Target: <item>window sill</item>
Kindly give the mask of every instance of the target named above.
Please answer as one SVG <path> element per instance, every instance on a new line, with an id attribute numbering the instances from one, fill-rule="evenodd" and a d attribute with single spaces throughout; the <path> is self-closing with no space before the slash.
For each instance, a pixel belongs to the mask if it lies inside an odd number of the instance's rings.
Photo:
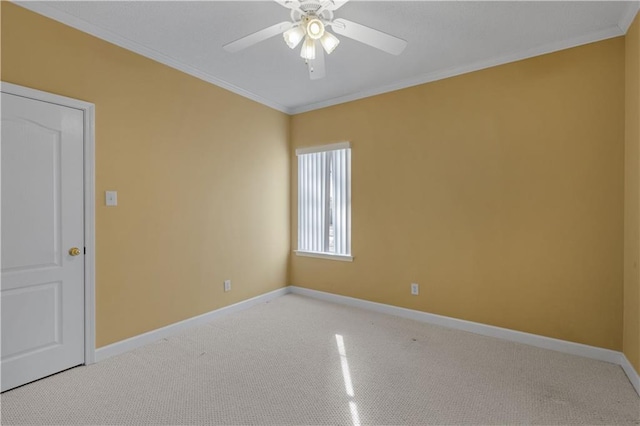
<path id="1" fill-rule="evenodd" d="M 353 262 L 353 256 L 347 255 L 338 255 L 329 253 L 317 252 L 300 251 L 296 250 L 295 252 L 297 256 L 309 257 L 341 261 L 349 262 Z"/>

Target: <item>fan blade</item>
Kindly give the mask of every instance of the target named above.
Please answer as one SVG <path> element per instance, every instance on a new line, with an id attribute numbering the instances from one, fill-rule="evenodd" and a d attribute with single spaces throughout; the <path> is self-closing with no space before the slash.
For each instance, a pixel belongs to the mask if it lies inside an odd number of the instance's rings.
<path id="1" fill-rule="evenodd" d="M 308 60 L 308 64 L 309 74 L 311 80 L 317 80 L 323 78 L 325 75 L 325 57 L 323 48 L 320 42 L 316 39 L 316 57 L 312 60 Z"/>
<path id="2" fill-rule="evenodd" d="M 233 53 L 237 52 L 267 39 L 282 33 L 292 27 L 292 22 L 286 21 L 274 25 L 249 35 L 227 44 L 222 47 L 227 51 Z"/>
<path id="3" fill-rule="evenodd" d="M 323 1 L 322 5 L 318 11 L 316 11 L 316 14 L 319 15 L 325 10 L 329 10 L 334 11 L 338 9 L 350 0 L 329 0 L 324 2 Z"/>
<path id="4" fill-rule="evenodd" d="M 335 33 L 342 35 L 394 55 L 400 55 L 407 45 L 407 42 L 404 40 L 371 28 L 345 19 L 335 19 L 332 23 L 332 27 Z"/>
<path id="5" fill-rule="evenodd" d="M 334 11 L 340 8 L 350 0 L 330 0 L 327 2 L 331 4 L 326 8 L 332 11 Z"/>
<path id="6" fill-rule="evenodd" d="M 298 0 L 273 0 L 282 6 L 288 9 L 296 10 L 300 10 L 300 1 Z"/>

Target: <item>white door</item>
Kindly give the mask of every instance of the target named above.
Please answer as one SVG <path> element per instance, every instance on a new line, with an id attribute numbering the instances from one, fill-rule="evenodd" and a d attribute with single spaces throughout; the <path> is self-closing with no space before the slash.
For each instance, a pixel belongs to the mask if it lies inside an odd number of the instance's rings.
<path id="1" fill-rule="evenodd" d="M 77 365 L 84 363 L 84 252 L 83 157 L 83 111 L 2 92 L 1 169 L 1 391 L 15 387 Z"/>

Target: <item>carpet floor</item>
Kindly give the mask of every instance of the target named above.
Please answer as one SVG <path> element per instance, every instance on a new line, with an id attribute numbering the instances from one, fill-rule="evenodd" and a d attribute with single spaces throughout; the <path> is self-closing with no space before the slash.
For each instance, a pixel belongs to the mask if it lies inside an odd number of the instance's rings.
<path id="1" fill-rule="evenodd" d="M 1 424 L 292 424 L 389 425 L 412 424 L 640 424 L 640 400 L 620 366 L 602 362 L 293 295 L 287 295 L 149 345 L 89 366 L 75 368 L 1 394 Z"/>

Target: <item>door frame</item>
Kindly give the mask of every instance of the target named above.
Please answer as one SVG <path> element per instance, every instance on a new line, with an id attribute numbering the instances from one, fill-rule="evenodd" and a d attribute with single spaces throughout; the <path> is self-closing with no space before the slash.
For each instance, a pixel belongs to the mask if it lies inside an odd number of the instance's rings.
<path id="1" fill-rule="evenodd" d="M 84 245 L 85 249 L 84 262 L 84 365 L 95 363 L 95 215 L 95 104 L 70 98 L 6 82 L 0 82 L 0 92 L 59 105 L 82 111 L 84 119 L 84 171 Z"/>

